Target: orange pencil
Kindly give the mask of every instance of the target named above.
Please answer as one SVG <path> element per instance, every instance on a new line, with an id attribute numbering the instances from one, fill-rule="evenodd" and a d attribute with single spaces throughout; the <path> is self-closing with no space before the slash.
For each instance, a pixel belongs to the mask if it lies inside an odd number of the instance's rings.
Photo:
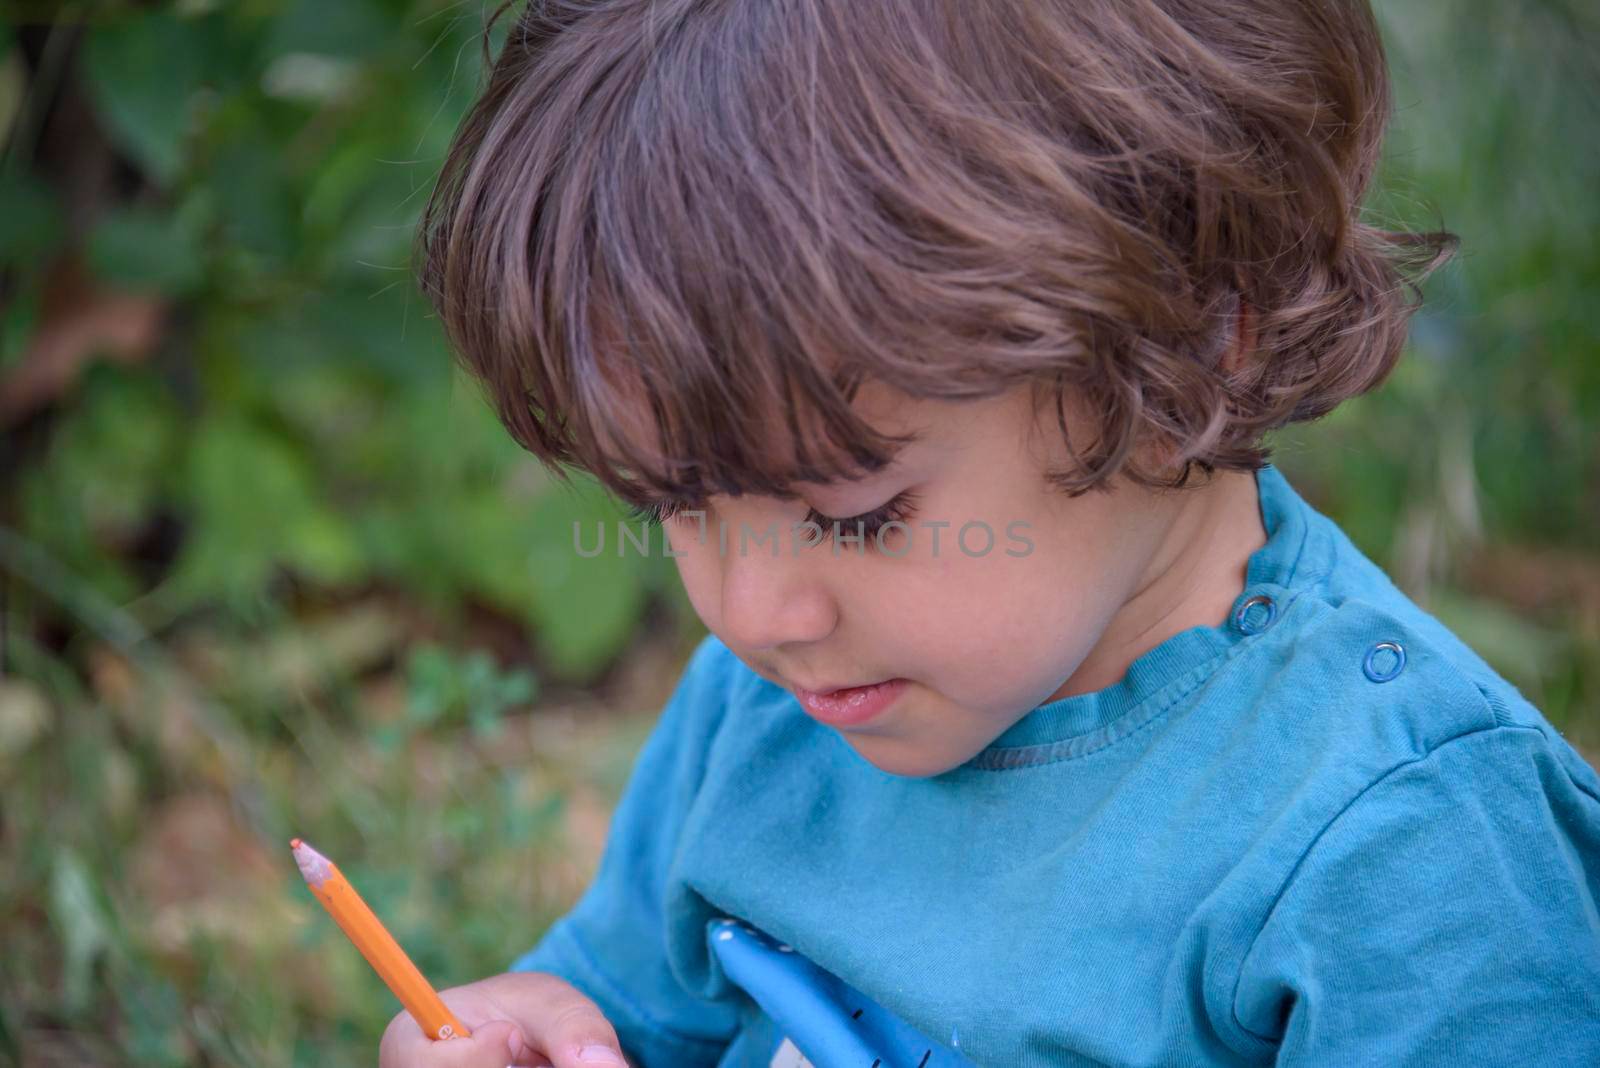
<path id="1" fill-rule="evenodd" d="M 290 844 L 300 870 L 310 889 L 428 1036 L 437 1040 L 471 1036 L 471 1032 L 456 1018 L 370 908 L 332 862 L 299 838 L 294 838 Z"/>

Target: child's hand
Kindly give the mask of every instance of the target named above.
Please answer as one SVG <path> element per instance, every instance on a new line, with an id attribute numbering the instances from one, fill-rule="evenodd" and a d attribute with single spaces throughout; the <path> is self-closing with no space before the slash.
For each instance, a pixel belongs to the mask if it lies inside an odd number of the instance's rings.
<path id="1" fill-rule="evenodd" d="M 392 1020 L 381 1039 L 378 1068 L 505 1068 L 510 1065 L 552 1068 L 626 1068 L 615 1031 L 591 999 L 557 976 L 536 972 L 509 972 L 441 991 L 439 996 L 471 1033 L 471 1037 L 437 1041 L 425 1036 L 410 1013 L 402 1011 Z"/>

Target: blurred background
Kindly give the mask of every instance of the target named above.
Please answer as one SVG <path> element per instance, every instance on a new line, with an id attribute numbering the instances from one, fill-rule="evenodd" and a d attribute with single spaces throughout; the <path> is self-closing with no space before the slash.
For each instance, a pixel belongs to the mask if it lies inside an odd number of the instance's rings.
<path id="1" fill-rule="evenodd" d="M 396 1003 L 304 888 L 285 843 L 301 834 L 335 858 L 439 988 L 504 970 L 585 887 L 633 758 L 701 630 L 664 556 L 580 560 L 571 550 L 571 521 L 625 517 L 591 482 L 562 489 L 512 444 L 452 363 L 406 263 L 417 214 L 483 68 L 483 0 L 188 0 L 172 4 L 9 2 L 0 33 L 0 946 L 0 1065 L 369 1065 Z M 1460 234 L 1463 253 L 1431 281 L 1406 360 L 1378 393 L 1277 436 L 1275 460 L 1307 499 L 1511 681 L 1592 761 L 1600 752 L 1600 8 L 1590 0 L 1379 0 L 1396 81 L 1396 111 L 1373 218 Z"/>

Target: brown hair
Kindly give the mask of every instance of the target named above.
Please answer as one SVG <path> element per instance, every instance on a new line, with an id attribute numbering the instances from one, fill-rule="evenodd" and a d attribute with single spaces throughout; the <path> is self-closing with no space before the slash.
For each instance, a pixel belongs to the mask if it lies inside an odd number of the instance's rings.
<path id="1" fill-rule="evenodd" d="M 451 147 L 417 233 L 421 284 L 511 434 L 563 478 L 562 463 L 588 470 L 627 501 L 696 501 L 713 492 L 788 495 L 791 482 L 848 478 L 884 465 L 901 439 L 878 436 L 849 406 L 859 384 L 872 378 L 918 398 L 979 398 L 1027 383 L 1054 400 L 1063 434 L 1068 390 L 1100 421 L 1076 471 L 1050 475 L 1069 494 L 1102 487 L 1119 470 L 1143 486 L 1185 485 L 1192 465 L 1252 470 L 1266 462 L 1265 431 L 1320 416 L 1383 382 L 1399 357 L 1419 278 L 1450 253 L 1451 235 L 1382 232 L 1359 218 L 1391 104 L 1382 45 L 1367 0 L 789 0 L 531 0 L 519 16 Z M 1255 325 L 1251 358 L 1224 364 L 1241 296 Z M 1162 442 L 1181 469 L 1174 479 L 1140 468 L 1144 441 Z"/>

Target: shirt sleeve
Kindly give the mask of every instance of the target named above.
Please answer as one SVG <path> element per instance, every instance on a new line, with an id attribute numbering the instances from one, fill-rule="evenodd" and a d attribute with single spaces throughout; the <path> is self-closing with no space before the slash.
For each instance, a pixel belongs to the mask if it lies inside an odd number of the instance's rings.
<path id="1" fill-rule="evenodd" d="M 511 970 L 549 972 L 566 980 L 596 1002 L 616 1030 L 631 1064 L 643 1068 L 691 1068 L 715 1065 L 738 1030 L 738 1010 L 730 1003 L 709 1001 L 686 990 L 669 969 L 665 906 L 669 870 L 677 853 L 679 832 L 704 776 L 706 754 L 724 710 L 732 653 L 712 636 L 707 636 L 696 650 L 637 758 L 611 822 L 594 881 L 571 910 L 552 925 L 537 944 L 511 964 Z"/>
<path id="2" fill-rule="evenodd" d="M 1534 728 L 1501 726 L 1458 737 L 1381 777 L 1344 810 L 1307 850 L 1245 956 L 1233 1004 L 1237 1024 L 1261 1042 L 1276 1046 L 1278 1066 L 1381 1065 L 1390 1067 L 1600 1064 L 1600 798 L 1566 769 L 1555 748 L 1563 743 Z"/>

